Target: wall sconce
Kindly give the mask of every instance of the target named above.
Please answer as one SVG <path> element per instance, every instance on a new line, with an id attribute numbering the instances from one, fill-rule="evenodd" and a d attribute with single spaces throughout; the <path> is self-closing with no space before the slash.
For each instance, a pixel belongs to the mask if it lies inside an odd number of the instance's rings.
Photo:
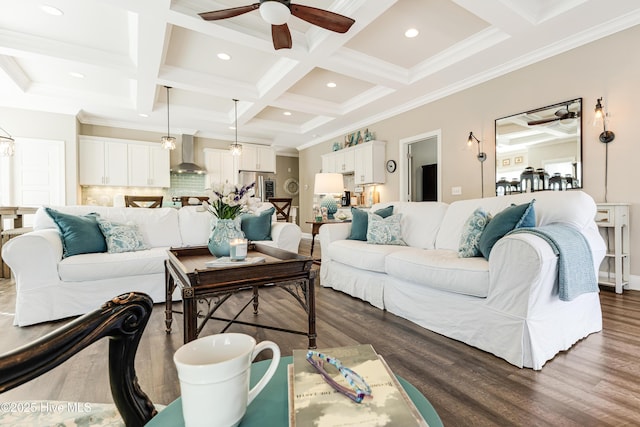
<path id="1" fill-rule="evenodd" d="M 0 126 L 0 131 L 2 131 L 5 135 L 0 134 L 0 156 L 5 157 L 9 157 L 14 155 L 15 151 L 15 141 L 13 137 L 4 129 Z"/>
<path id="2" fill-rule="evenodd" d="M 484 190 L 483 175 L 484 177 L 483 166 L 485 159 L 486 161 L 487 156 L 485 152 L 481 151 L 481 141 L 470 131 L 467 143 L 467 147 L 472 147 L 474 140 L 477 144 L 477 158 L 481 165 L 481 197 L 484 198 Z"/>
<path id="3" fill-rule="evenodd" d="M 604 111 L 604 107 L 602 105 L 602 97 L 597 99 L 597 103 L 595 109 L 594 125 L 601 121 L 603 126 L 603 132 L 600 134 L 599 139 L 601 142 L 607 144 L 611 142 L 615 139 L 615 135 L 613 131 L 607 130 L 607 126 L 608 114 Z"/>
<path id="4" fill-rule="evenodd" d="M 595 108 L 594 122 L 594 126 L 598 124 L 601 120 L 603 128 L 603 132 L 599 136 L 600 141 L 605 144 L 605 173 L 604 182 L 605 188 L 604 201 L 607 202 L 608 184 L 608 147 L 609 143 L 615 139 L 615 135 L 611 130 L 607 130 L 607 126 L 608 114 L 606 113 L 602 104 L 602 96 L 597 101 Z"/>

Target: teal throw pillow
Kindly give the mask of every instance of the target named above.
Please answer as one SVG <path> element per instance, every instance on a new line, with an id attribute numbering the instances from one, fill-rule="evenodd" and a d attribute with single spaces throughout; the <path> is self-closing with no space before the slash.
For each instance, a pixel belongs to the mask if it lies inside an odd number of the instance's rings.
<path id="1" fill-rule="evenodd" d="M 406 246 L 406 243 L 402 240 L 401 225 L 401 214 L 397 214 L 384 218 L 374 213 L 368 213 L 369 221 L 367 235 L 367 243 L 374 244 L 397 245 Z"/>
<path id="2" fill-rule="evenodd" d="M 108 253 L 117 253 L 137 251 L 149 249 L 149 246 L 145 244 L 143 237 L 137 226 L 133 223 L 118 223 L 103 219 L 97 218 L 98 225 L 104 236 Z"/>
<path id="3" fill-rule="evenodd" d="M 490 214 L 486 212 L 483 208 L 477 208 L 466 221 L 463 227 L 458 250 L 458 256 L 461 258 L 465 258 L 481 256 L 479 245 L 480 239 L 484 230 L 491 218 Z"/>
<path id="4" fill-rule="evenodd" d="M 276 209 L 272 207 L 259 213 L 258 215 L 247 213 L 241 215 L 241 229 L 244 233 L 246 238 L 251 241 L 257 241 L 272 240 L 271 235 L 271 230 L 272 216 Z"/>
<path id="5" fill-rule="evenodd" d="M 61 236 L 63 247 L 63 257 L 68 257 L 81 254 L 90 253 L 99 253 L 107 251 L 105 239 L 99 228 L 97 221 L 98 214 L 94 213 L 82 216 L 65 214 L 50 208 L 45 208 L 47 214 L 51 217 L 58 227 Z"/>
<path id="6" fill-rule="evenodd" d="M 527 204 L 517 205 L 513 205 L 496 214 L 486 226 L 480 238 L 479 245 L 480 251 L 487 261 L 491 251 L 497 241 L 509 232 L 517 228 L 530 227 L 535 227 L 534 199 Z"/>
<path id="7" fill-rule="evenodd" d="M 369 223 L 368 212 L 354 207 L 352 207 L 351 210 L 352 216 L 351 231 L 348 239 L 355 240 L 367 241 L 368 221 Z M 390 217 L 393 213 L 393 205 L 388 206 L 373 212 L 377 215 L 383 218 Z"/>

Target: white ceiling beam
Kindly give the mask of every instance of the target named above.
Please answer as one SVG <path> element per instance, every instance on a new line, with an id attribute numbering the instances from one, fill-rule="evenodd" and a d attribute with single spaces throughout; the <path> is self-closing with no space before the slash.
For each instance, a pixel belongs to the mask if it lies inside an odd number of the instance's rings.
<path id="1" fill-rule="evenodd" d="M 13 57 L 8 56 L 4 55 L 0 55 L 0 70 L 2 70 L 10 81 L 23 93 L 27 92 L 31 84 L 31 80 L 29 78 L 20 67 L 14 59 Z"/>

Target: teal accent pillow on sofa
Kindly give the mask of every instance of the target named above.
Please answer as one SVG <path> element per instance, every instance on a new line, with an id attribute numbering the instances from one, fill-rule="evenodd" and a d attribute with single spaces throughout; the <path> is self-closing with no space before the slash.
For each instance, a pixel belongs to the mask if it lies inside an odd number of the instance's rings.
<path id="1" fill-rule="evenodd" d="M 484 258 L 488 260 L 491 250 L 497 241 L 509 232 L 517 228 L 530 227 L 535 227 L 535 214 L 533 206 L 536 199 L 534 199 L 527 204 L 517 205 L 513 205 L 496 214 L 486 226 L 480 238 L 479 244 L 479 248 Z"/>
<path id="2" fill-rule="evenodd" d="M 241 229 L 244 233 L 246 238 L 251 241 L 257 241 L 272 240 L 271 235 L 271 228 L 272 216 L 275 212 L 275 208 L 271 208 L 263 211 L 256 215 L 249 213 L 241 214 Z"/>
<path id="3" fill-rule="evenodd" d="M 348 239 L 355 240 L 367 241 L 368 221 L 368 212 L 362 210 L 354 207 L 351 208 L 352 218 L 351 231 Z M 393 205 L 377 210 L 373 213 L 383 218 L 393 215 Z"/>
<path id="4" fill-rule="evenodd" d="M 47 214 L 51 217 L 58 227 L 61 237 L 63 245 L 63 258 L 86 253 L 97 253 L 106 252 L 107 248 L 104 236 L 100 230 L 97 221 L 98 214 L 94 213 L 82 216 L 65 214 L 50 208 L 45 208 Z"/>
<path id="5" fill-rule="evenodd" d="M 145 243 L 142 235 L 137 226 L 133 223 L 118 223 L 99 218 L 97 220 L 100 229 L 104 236 L 108 253 L 118 253 L 145 250 L 150 248 Z"/>

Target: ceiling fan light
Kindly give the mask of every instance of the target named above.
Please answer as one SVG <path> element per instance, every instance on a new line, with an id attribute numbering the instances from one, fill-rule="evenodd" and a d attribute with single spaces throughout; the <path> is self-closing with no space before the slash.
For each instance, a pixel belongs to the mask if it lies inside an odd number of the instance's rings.
<path id="1" fill-rule="evenodd" d="M 265 21 L 272 25 L 282 25 L 286 23 L 291 15 L 290 9 L 284 4 L 278 1 L 271 0 L 269 1 L 265 1 L 261 3 L 259 10 L 262 17 Z"/>

